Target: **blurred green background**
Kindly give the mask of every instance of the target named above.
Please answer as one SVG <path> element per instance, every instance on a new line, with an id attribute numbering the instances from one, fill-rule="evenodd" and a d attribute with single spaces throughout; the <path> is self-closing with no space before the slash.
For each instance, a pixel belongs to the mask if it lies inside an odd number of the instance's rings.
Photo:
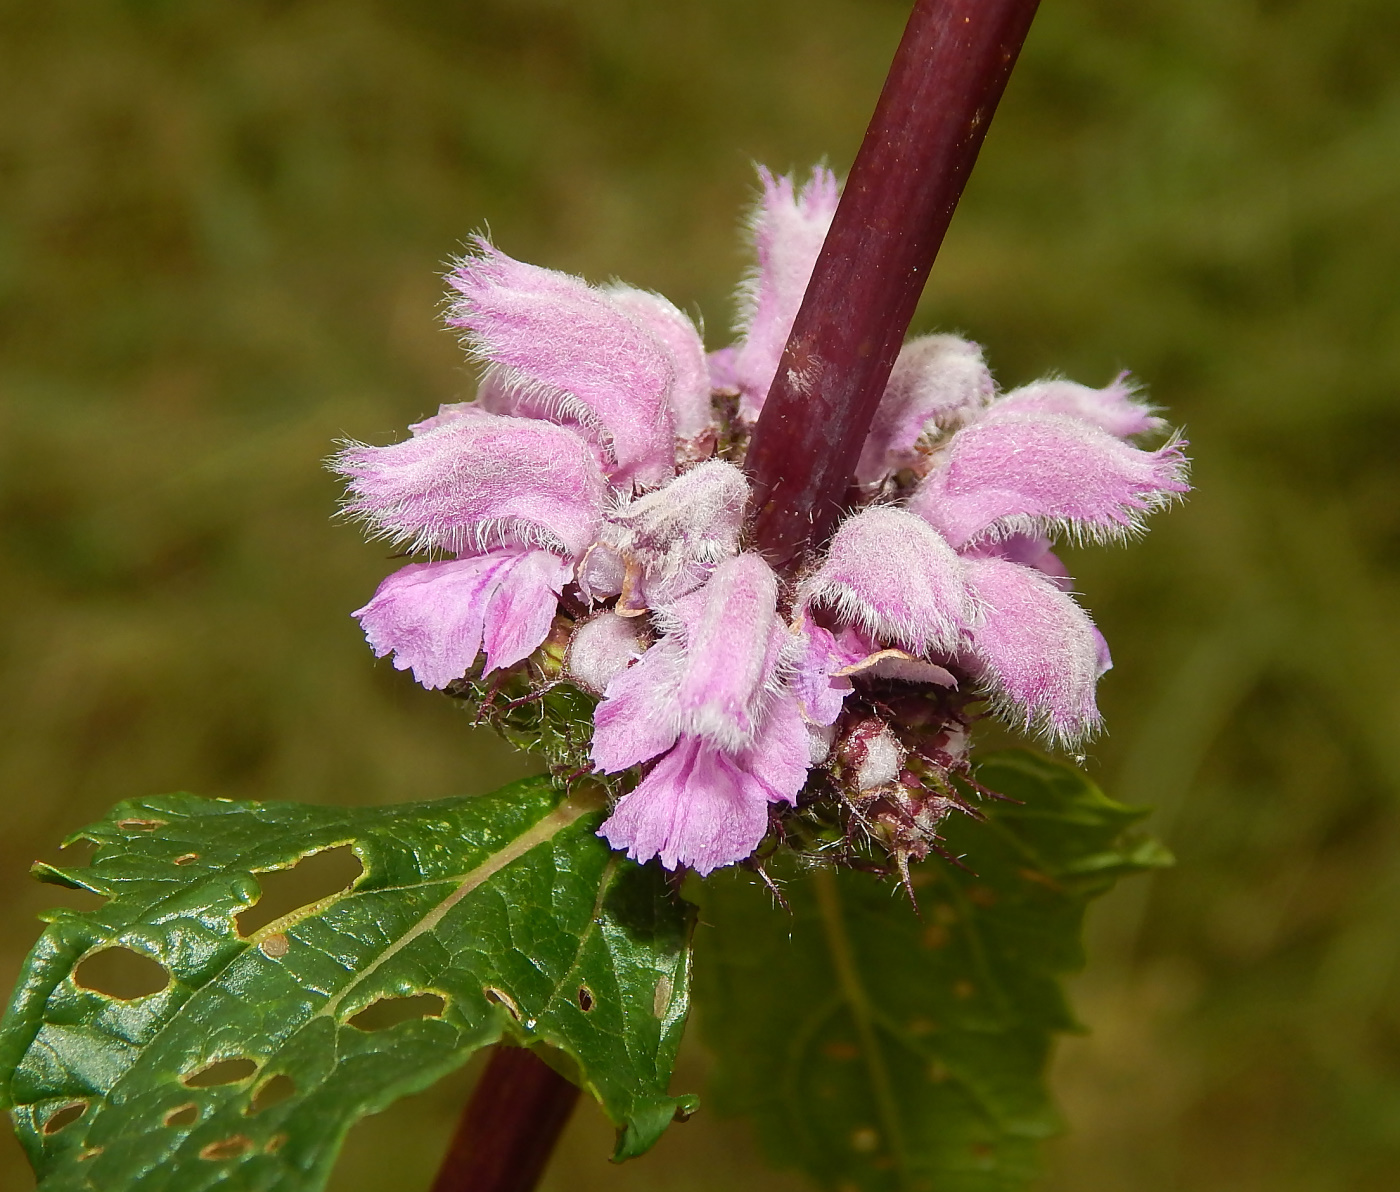
<path id="1" fill-rule="evenodd" d="M 388 568 L 383 552 L 330 518 L 338 492 L 319 464 L 340 435 L 381 442 L 472 385 L 452 338 L 436 328 L 442 262 L 478 227 L 526 260 L 655 288 L 708 317 L 711 347 L 725 342 L 752 164 L 848 167 L 908 9 L 895 0 L 0 0 L 0 768 L 6 824 L 0 838 L 0 979 L 8 985 L 37 930 L 32 913 L 59 897 L 25 878 L 27 863 L 120 797 L 182 788 L 219 796 L 384 802 L 489 789 L 527 766 L 368 652 L 349 616 Z M 1124 886 L 1094 914 L 1091 967 L 1075 984 L 1090 1035 L 1061 1045 L 1055 1081 L 1074 1132 L 1049 1147 L 1044 1189 L 1056 1192 L 1321 1192 L 1400 1188 L 1400 574 L 1400 4 L 1372 0 L 1045 0 L 915 324 L 970 333 L 1008 386 L 1056 369 L 1097 385 L 1129 366 L 1189 432 L 1199 492 L 1128 551 L 1073 551 L 1072 564 L 1118 660 L 1101 691 L 1112 733 L 1092 749 L 1090 769 L 1121 800 L 1150 804 L 1180 867 Z M 627 1168 L 607 1166 L 607 1125 L 583 1106 L 546 1180 L 550 1189 L 796 1189 L 760 1167 L 745 1128 L 704 1113 Z M 358 1127 L 332 1184 L 336 1192 L 427 1187 L 471 1072 Z M 33 1186 L 9 1137 L 0 1151 L 0 1188 Z M 703 1081 L 704 1052 L 689 1044 L 678 1084 Z"/>

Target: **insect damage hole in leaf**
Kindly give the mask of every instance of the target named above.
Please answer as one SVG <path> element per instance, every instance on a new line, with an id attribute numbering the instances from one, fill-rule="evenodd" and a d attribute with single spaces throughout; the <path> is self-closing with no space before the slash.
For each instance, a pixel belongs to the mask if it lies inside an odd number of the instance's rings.
<path id="1" fill-rule="evenodd" d="M 241 1157 L 253 1148 L 254 1144 L 247 1135 L 238 1134 L 207 1145 L 199 1151 L 199 1158 L 208 1161 L 223 1161 Z"/>
<path id="2" fill-rule="evenodd" d="M 142 818 L 126 818 L 116 822 L 115 827 L 119 830 L 125 832 L 151 832 L 160 827 L 165 826 L 166 821 L 162 820 Z"/>
<path id="3" fill-rule="evenodd" d="M 586 1013 L 591 1012 L 595 1004 L 595 1000 L 591 991 L 586 985 L 580 985 L 577 992 L 578 1002 L 581 1010 Z"/>
<path id="4" fill-rule="evenodd" d="M 253 1060 L 245 1057 L 218 1060 L 182 1077 L 182 1083 L 188 1088 L 210 1088 L 238 1083 L 248 1080 L 257 1073 L 259 1065 Z"/>
<path id="5" fill-rule="evenodd" d="M 60 1107 L 57 1111 L 48 1117 L 43 1126 L 43 1133 L 48 1136 L 53 1136 L 85 1115 L 89 1107 L 87 1101 L 76 1101 Z"/>
<path id="6" fill-rule="evenodd" d="M 121 1001 L 129 1001 L 161 993 L 170 985 L 171 977 L 166 968 L 153 959 L 126 947 L 117 946 L 103 948 L 89 955 L 78 964 L 73 974 L 73 982 L 82 988 Z"/>
<path id="7" fill-rule="evenodd" d="M 517 1002 L 506 992 L 494 986 L 487 986 L 482 990 L 488 1002 L 501 1005 L 506 1009 L 517 1022 L 523 1021 Z"/>
<path id="8" fill-rule="evenodd" d="M 441 1017 L 446 1005 L 446 999 L 439 994 L 423 993 L 418 995 L 380 998 L 347 1020 L 348 1025 L 367 1032 L 382 1031 L 405 1022 Z"/>
<path id="9" fill-rule="evenodd" d="M 365 869 L 349 843 L 311 853 L 303 857 L 290 867 L 260 871 L 255 874 L 261 893 L 253 905 L 236 916 L 239 933 L 246 938 L 297 910 L 312 907 L 325 899 L 345 891 L 361 877 Z"/>
<path id="10" fill-rule="evenodd" d="M 100 842 L 91 864 L 66 875 L 110 893 L 105 908 L 55 917 L 33 954 L 23 1000 L 0 1030 L 0 1090 L 14 1098 L 18 1126 L 41 1178 L 53 1188 L 134 1189 L 158 1170 L 168 1187 L 266 1188 L 269 1155 L 320 1181 L 332 1166 L 347 1128 L 366 1115 L 461 1067 L 474 1052 L 506 1035 L 509 1041 L 554 1048 L 576 1066 L 623 1134 L 621 1149 L 640 1154 L 659 1136 L 679 1103 L 666 1092 L 688 996 L 690 913 L 655 870 L 617 861 L 597 833 L 602 799 L 564 794 L 547 779 L 529 779 L 488 796 L 370 809 L 274 803 L 220 804 L 184 794 L 125 805 L 88 831 Z M 165 961 L 173 977 L 166 994 L 127 1005 L 74 987 L 70 974 L 78 963 L 106 947 L 125 946 Z M 238 931 L 254 897 L 262 896 L 265 915 L 345 887 L 362 870 L 355 860 L 332 880 L 267 911 L 279 872 L 319 853 L 361 857 L 364 875 L 348 892 L 254 929 L 251 938 Z M 49 1115 L 81 1097 L 92 1101 L 79 1126 L 50 1139 L 42 1129 Z M 89 1063 L 80 1073 L 55 1060 L 78 1028 L 105 1066 Z M 676 984 L 664 1022 L 651 1017 L 657 973 L 669 973 Z M 115 820 L 141 817 L 168 821 L 154 832 L 121 833 Z M 504 932 L 498 912 L 530 914 L 533 934 Z M 595 1005 L 587 1017 L 579 1012 L 580 983 L 595 991 Z M 279 1192 L 313 1192 L 300 1175 Z M 171 863 L 194 849 L 202 855 L 184 868 Z"/>
<path id="11" fill-rule="evenodd" d="M 168 1111 L 163 1120 L 165 1126 L 171 1128 L 181 1128 L 195 1124 L 199 1120 L 200 1114 L 199 1107 L 192 1101 Z"/>
<path id="12" fill-rule="evenodd" d="M 256 1090 L 246 1111 L 250 1116 L 259 1113 L 293 1096 L 296 1091 L 296 1085 L 292 1078 L 283 1073 L 278 1073 L 263 1082 Z"/>

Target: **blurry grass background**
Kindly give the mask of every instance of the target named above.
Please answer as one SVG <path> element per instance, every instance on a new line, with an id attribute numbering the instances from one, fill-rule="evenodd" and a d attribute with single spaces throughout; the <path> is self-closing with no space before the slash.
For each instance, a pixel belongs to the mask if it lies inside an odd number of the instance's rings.
<path id="1" fill-rule="evenodd" d="M 526 765 L 368 652 L 349 616 L 388 568 L 382 551 L 330 519 L 337 493 L 319 464 L 339 435 L 381 442 L 472 385 L 452 338 L 436 328 L 440 265 L 479 226 L 525 260 L 656 288 L 708 317 L 712 347 L 725 341 L 753 159 L 781 168 L 849 164 L 908 8 L 895 0 L 0 0 L 0 851 L 0 979 L 8 986 L 53 894 L 27 882 L 27 863 L 120 797 L 183 788 L 219 796 L 383 802 L 489 789 Z M 1400 584 L 1400 5 L 1379 0 L 1046 0 L 916 320 L 976 337 L 1007 386 L 1055 369 L 1096 385 L 1129 366 L 1190 433 L 1199 492 L 1129 551 L 1075 551 L 1072 564 L 1118 660 L 1101 689 L 1112 734 L 1094 747 L 1089 766 L 1116 797 L 1150 804 L 1180 867 L 1123 888 L 1095 913 L 1092 963 L 1076 990 L 1092 1035 L 1061 1046 L 1055 1080 L 1074 1132 L 1050 1146 L 1044 1188 L 1056 1192 L 1322 1192 L 1400 1188 Z M 795 1188 L 760 1167 L 744 1129 L 703 1113 L 640 1162 L 609 1169 L 606 1125 L 585 1105 L 547 1177 L 550 1189 Z M 469 1073 L 358 1128 L 333 1182 L 336 1192 L 427 1186 Z M 33 1186 L 15 1144 L 4 1140 L 0 1187 Z M 703 1079 L 704 1054 L 690 1046 L 682 1080 Z"/>

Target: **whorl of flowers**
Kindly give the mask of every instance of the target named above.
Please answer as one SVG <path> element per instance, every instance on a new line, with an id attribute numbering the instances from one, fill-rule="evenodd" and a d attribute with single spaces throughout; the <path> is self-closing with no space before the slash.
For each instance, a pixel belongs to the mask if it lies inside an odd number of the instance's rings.
<path id="1" fill-rule="evenodd" d="M 640 772 L 599 832 L 634 858 L 705 872 L 749 857 L 771 827 L 770 807 L 833 792 L 862 829 L 884 841 L 901 863 L 934 845 L 938 820 L 961 800 L 950 774 L 965 773 L 968 706 L 982 699 L 1011 723 L 1071 746 L 1097 728 L 1096 682 L 1111 664 L 1104 640 L 1077 601 L 1051 539 L 1121 540 L 1187 488 L 1181 442 L 1144 450 L 1130 440 L 1164 428 L 1122 376 L 1102 390 L 1055 378 L 999 394 L 977 345 L 952 335 L 925 335 L 904 345 L 859 460 L 851 511 L 828 544 L 793 576 L 780 576 L 744 542 L 749 485 L 739 465 L 839 197 L 835 177 L 819 169 L 804 186 L 766 174 L 751 226 L 758 264 L 743 288 L 738 342 L 708 355 L 692 320 L 661 296 L 620 284 L 601 286 L 512 259 L 484 239 L 451 270 L 449 321 L 484 371 L 475 401 L 445 406 L 394 446 L 346 445 L 333 464 L 349 483 L 346 507 L 381 537 L 432 560 L 402 566 L 356 614 L 372 648 L 431 689 L 522 664 L 549 639 L 566 636 L 564 679 L 597 696 L 590 759 L 600 773 Z"/>

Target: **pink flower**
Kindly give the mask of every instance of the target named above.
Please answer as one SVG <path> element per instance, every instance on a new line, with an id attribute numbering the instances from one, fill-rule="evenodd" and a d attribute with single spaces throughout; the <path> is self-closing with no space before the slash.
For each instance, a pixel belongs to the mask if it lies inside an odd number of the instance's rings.
<path id="1" fill-rule="evenodd" d="M 490 371 L 489 402 L 495 412 L 549 420 L 573 427 L 597 447 L 616 486 L 663 484 L 674 473 L 674 396 L 676 369 L 673 350 L 638 317 L 632 298 L 592 287 L 569 275 L 516 261 L 483 240 L 477 240 L 477 255 L 460 260 L 447 279 L 458 296 L 449 306 L 448 324 L 462 331 L 465 345 Z"/>
<path id="2" fill-rule="evenodd" d="M 953 335 L 927 335 L 908 341 L 900 351 L 860 457 L 855 480 L 865 486 L 875 485 L 889 475 L 918 462 L 920 445 L 931 432 L 955 429 L 982 410 L 995 392 L 994 382 L 977 345 Z"/>
<path id="3" fill-rule="evenodd" d="M 895 507 L 873 506 L 847 519 L 834 536 L 821 567 L 802 586 L 802 603 L 809 607 L 830 607 L 841 623 L 856 625 L 873 639 L 906 649 L 917 655 L 955 653 L 977 617 L 977 604 L 968 584 L 963 561 L 939 533 L 916 515 Z"/>
<path id="4" fill-rule="evenodd" d="M 1063 381 L 1046 381 L 990 399 L 971 365 L 975 355 L 955 342 L 912 358 L 925 374 L 919 382 L 894 376 L 884 404 L 894 407 L 867 443 L 868 484 L 885 485 L 897 469 L 911 464 L 926 474 L 902 507 L 870 506 L 841 525 L 819 567 L 801 586 L 805 606 L 831 608 L 839 623 L 858 627 L 875 643 L 900 647 L 933 664 L 962 670 L 1010 721 L 1064 744 L 1076 743 L 1099 726 L 1095 684 L 1111 664 L 1101 635 L 1070 594 L 1072 582 L 1049 540 L 1057 532 L 1076 540 L 1113 540 L 1140 529 L 1143 516 L 1186 492 L 1184 443 L 1174 438 L 1156 451 L 1142 450 L 1120 436 L 1160 426 L 1121 380 L 1101 391 Z M 916 389 L 949 398 L 909 399 Z"/>
<path id="5" fill-rule="evenodd" d="M 1143 451 L 1074 416 L 1065 414 L 1011 413 L 977 420 L 953 435 L 943 452 L 935 458 L 931 472 L 909 502 L 909 508 L 939 529 L 951 544 L 959 548 L 974 541 L 1027 533 L 1066 534 L 1081 540 L 1100 541 L 1120 539 L 1141 528 L 1143 515 L 1161 507 L 1186 490 L 1182 445 L 1175 440 L 1154 452 Z"/>
<path id="6" fill-rule="evenodd" d="M 597 550 L 614 554 L 619 585 L 672 594 L 701 584 L 709 567 L 734 551 L 748 487 L 737 469 L 721 461 L 704 464 L 670 485 L 633 497 L 638 486 L 664 484 L 675 476 L 677 421 L 689 432 L 703 434 L 697 391 L 708 383 L 703 346 L 691 322 L 658 296 L 624 287 L 598 289 L 567 275 L 517 262 L 483 241 L 477 256 L 461 261 L 448 279 L 459 294 L 449 317 L 487 368 L 477 402 L 451 404 L 412 427 L 412 438 L 384 448 L 348 443 L 332 464 L 348 480 L 345 510 L 367 522 L 373 534 L 409 551 L 457 555 L 456 561 L 411 565 L 389 577 L 358 615 L 377 654 L 391 653 L 426 686 L 440 688 L 468 672 L 484 644 L 487 671 L 514 665 L 545 641 L 560 593 Z M 513 610 L 514 621 L 502 623 L 500 610 Z"/>
<path id="7" fill-rule="evenodd" d="M 451 561 L 407 566 L 387 577 L 368 604 L 355 612 L 377 657 L 393 651 L 397 669 L 412 669 L 416 679 L 430 689 L 442 688 L 468 670 L 484 646 L 488 670 L 509 667 L 529 656 L 546 637 L 568 570 L 566 562 L 546 550 L 516 548 Z"/>
<path id="8" fill-rule="evenodd" d="M 902 351 L 858 461 L 858 508 L 801 574 L 781 579 L 760 556 L 742 550 L 750 486 L 735 461 L 766 396 L 838 199 L 836 178 L 818 169 L 804 185 L 760 171 L 761 195 L 750 223 L 758 266 L 743 287 L 738 342 L 707 355 L 695 323 L 663 297 L 618 283 L 604 286 L 517 261 L 482 239 L 451 271 L 449 321 L 484 370 L 475 400 L 445 405 L 389 447 L 347 443 L 332 462 L 348 483 L 345 509 L 394 546 L 427 558 L 391 573 L 357 615 L 373 650 L 433 689 L 472 674 L 514 668 L 543 684 L 558 674 L 597 697 L 590 758 L 601 773 L 639 772 L 599 832 L 634 859 L 705 872 L 749 857 L 769 830 L 775 808 L 794 805 L 817 766 L 851 807 L 875 808 L 863 831 L 891 825 L 904 857 L 920 854 L 952 799 L 930 793 L 917 776 L 960 764 L 974 699 L 1057 743 L 1075 743 L 1097 727 L 1096 682 L 1110 664 L 1104 641 L 1076 600 L 1052 539 L 1119 540 L 1187 489 L 1181 441 L 1146 451 L 1127 440 L 1163 427 L 1122 376 L 1099 391 L 1055 378 L 999 395 L 978 346 L 951 334 L 914 338 Z"/>
<path id="9" fill-rule="evenodd" d="M 799 190 L 789 177 L 775 177 L 760 167 L 762 194 L 749 219 L 757 257 L 756 270 L 740 289 L 741 314 L 738 329 L 741 335 L 728 358 L 722 358 L 723 378 L 733 383 L 741 395 L 740 415 L 750 422 L 758 417 L 777 369 L 778 363 L 839 200 L 839 183 L 829 170 L 818 168 Z"/>
<path id="10" fill-rule="evenodd" d="M 721 563 L 703 588 L 657 611 L 668 632 L 636 665 L 614 678 L 595 716 L 593 758 L 601 770 L 612 773 L 661 757 L 635 789 L 623 797 L 600 833 L 639 861 L 658 854 L 669 868 L 682 863 L 703 873 L 750 855 L 767 831 L 769 802 L 793 803 L 806 778 L 810 753 L 808 735 L 795 698 L 783 681 L 783 662 L 791 638 L 777 608 L 778 584 L 775 574 L 759 556 L 745 553 Z"/>

